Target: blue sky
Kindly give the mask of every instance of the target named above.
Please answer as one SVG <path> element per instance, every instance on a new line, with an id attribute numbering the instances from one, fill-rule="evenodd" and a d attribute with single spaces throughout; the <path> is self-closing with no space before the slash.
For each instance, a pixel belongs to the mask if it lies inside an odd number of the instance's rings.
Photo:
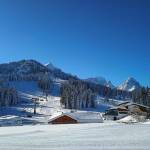
<path id="1" fill-rule="evenodd" d="M 150 85 L 150 20 L 150 0 L 70 0 L 0 0 L 0 63 L 23 59 L 35 59 L 43 63 L 51 62 L 65 71 L 76 75 L 83 78 L 98 76 L 103 76 L 117 85 L 130 76 L 134 77 L 144 85 Z"/>

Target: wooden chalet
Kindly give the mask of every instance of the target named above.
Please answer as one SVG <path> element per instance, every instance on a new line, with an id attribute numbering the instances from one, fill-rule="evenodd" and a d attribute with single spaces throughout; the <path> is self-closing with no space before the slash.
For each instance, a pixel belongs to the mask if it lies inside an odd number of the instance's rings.
<path id="1" fill-rule="evenodd" d="M 143 105 L 131 102 L 126 102 L 119 104 L 118 107 L 124 107 L 129 110 L 127 111 L 131 114 L 143 115 L 146 116 L 150 109 L 148 106 Z"/>
<path id="2" fill-rule="evenodd" d="M 122 106 L 118 107 L 113 107 L 107 110 L 106 109 L 105 115 L 107 119 L 116 120 L 128 115 L 128 109 L 124 107 L 120 107 Z"/>

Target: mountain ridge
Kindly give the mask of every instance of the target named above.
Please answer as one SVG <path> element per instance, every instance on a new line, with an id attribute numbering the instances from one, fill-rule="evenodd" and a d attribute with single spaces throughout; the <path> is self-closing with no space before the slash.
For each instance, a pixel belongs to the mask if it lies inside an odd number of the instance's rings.
<path id="1" fill-rule="evenodd" d="M 43 64 L 35 60 L 31 59 L 26 59 L 22 60 L 13 62 L 5 63 L 0 64 L 0 78 L 3 79 L 11 80 L 24 79 L 29 78 L 29 76 L 33 76 L 30 78 L 34 80 L 37 79 L 42 78 L 43 74 L 48 73 L 51 77 L 55 78 L 59 78 L 64 80 L 68 80 L 69 78 L 76 79 L 81 79 L 75 76 L 68 73 L 63 72 L 62 70 L 56 67 L 51 62 L 46 64 Z M 111 81 L 106 80 L 104 77 L 102 77 L 98 76 L 100 77 L 95 77 L 84 79 L 84 81 L 89 82 L 100 85 L 105 86 L 112 89 L 117 89 L 132 92 L 132 91 L 141 87 L 140 83 L 137 81 L 132 77 L 130 77 L 121 84 L 118 86 L 114 86 Z"/>
<path id="2" fill-rule="evenodd" d="M 104 86 L 108 87 L 112 89 L 116 88 L 115 87 L 112 83 L 111 81 L 107 81 L 104 77 L 91 77 L 93 78 L 89 78 L 85 79 L 85 81 L 93 83 Z"/>
<path id="3" fill-rule="evenodd" d="M 131 92 L 137 89 L 141 88 L 141 86 L 139 82 L 135 79 L 132 77 L 130 77 L 121 84 L 117 87 L 117 89 Z"/>
<path id="4" fill-rule="evenodd" d="M 39 80 L 43 75 L 48 74 L 53 78 L 59 78 L 65 80 L 67 80 L 69 78 L 77 78 L 72 75 L 68 73 L 63 72 L 62 70 L 55 67 L 55 68 L 51 69 L 43 64 L 35 60 L 31 59 L 27 60 L 21 60 L 19 61 L 6 63 L 0 64 L 0 78 L 6 80 L 24 80 L 31 78 L 30 80 Z"/>

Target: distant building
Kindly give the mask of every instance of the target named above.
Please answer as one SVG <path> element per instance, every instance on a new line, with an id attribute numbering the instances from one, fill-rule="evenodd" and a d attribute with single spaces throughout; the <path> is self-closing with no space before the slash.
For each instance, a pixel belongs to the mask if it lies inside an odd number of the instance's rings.
<path id="1" fill-rule="evenodd" d="M 107 110 L 106 109 L 105 115 L 106 119 L 117 120 L 124 117 L 128 115 L 128 109 L 122 106 L 118 106 L 120 107 L 113 107 Z"/>
<path id="2" fill-rule="evenodd" d="M 147 116 L 148 110 L 149 112 L 149 107 L 144 105 L 139 104 L 130 102 L 126 103 L 123 103 L 118 106 L 122 106 L 128 109 L 129 114 L 141 115 L 146 116 Z"/>
<path id="3" fill-rule="evenodd" d="M 50 119 L 48 123 L 51 124 L 70 124 L 85 123 L 102 123 L 103 121 L 103 119 L 101 115 L 99 114 L 101 113 L 89 112 L 74 112 L 72 113 L 66 113 L 62 114 Z"/>
<path id="4" fill-rule="evenodd" d="M 109 109 L 105 112 L 105 115 L 107 119 L 117 120 L 122 118 L 128 115 L 132 115 L 147 116 L 148 114 L 149 108 L 150 107 L 139 104 L 131 102 L 124 102 L 119 104 L 115 107 L 113 107 Z"/>

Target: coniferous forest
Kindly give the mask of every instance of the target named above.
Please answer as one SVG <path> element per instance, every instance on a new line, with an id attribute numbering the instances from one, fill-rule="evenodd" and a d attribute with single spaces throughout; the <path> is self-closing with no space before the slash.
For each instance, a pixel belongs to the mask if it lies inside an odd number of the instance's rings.
<path id="1" fill-rule="evenodd" d="M 136 103 L 148 106 L 150 106 L 150 90 L 147 86 L 147 88 L 143 87 L 135 90 L 131 92 L 119 90 L 117 89 L 111 89 L 111 88 L 95 84 L 90 83 L 80 80 L 76 80 L 70 79 L 62 85 L 61 90 L 61 101 L 65 108 L 78 109 L 86 108 L 91 107 L 95 107 L 95 100 L 96 100 L 98 96 L 104 97 L 106 100 L 107 101 L 109 99 L 114 99 L 121 100 L 132 101 Z"/>

